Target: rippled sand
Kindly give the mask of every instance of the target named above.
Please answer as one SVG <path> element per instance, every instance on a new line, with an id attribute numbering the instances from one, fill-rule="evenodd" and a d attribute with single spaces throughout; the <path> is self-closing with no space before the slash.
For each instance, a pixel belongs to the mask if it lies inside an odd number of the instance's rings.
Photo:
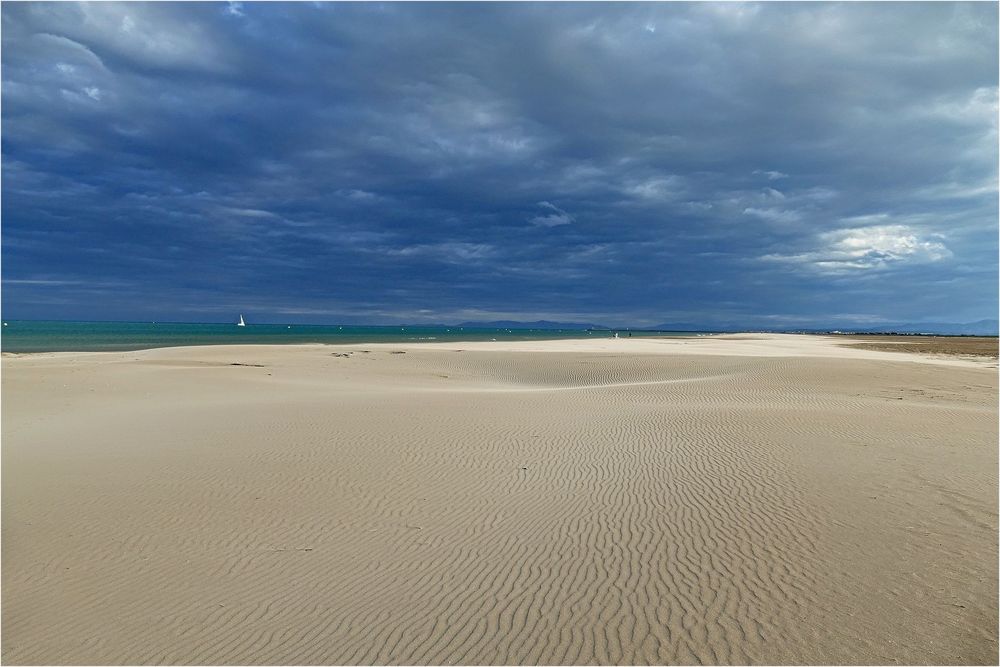
<path id="1" fill-rule="evenodd" d="M 125 353 L 6 356 L 3 361 L 2 656 L 4 663 L 74 663 L 993 663 L 997 663 L 997 363 L 845 348 L 823 337 L 759 335 L 693 339 L 351 346 L 263 346 L 182 348 Z"/>

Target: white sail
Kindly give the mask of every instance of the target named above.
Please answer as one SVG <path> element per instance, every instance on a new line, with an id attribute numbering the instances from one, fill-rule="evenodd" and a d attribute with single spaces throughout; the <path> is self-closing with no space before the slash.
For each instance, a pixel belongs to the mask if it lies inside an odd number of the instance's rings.
<path id="1" fill-rule="evenodd" d="M 240 327 L 246 326 L 242 314 L 240 314 L 239 323 L 238 321 L 237 326 L 242 326 Z"/>

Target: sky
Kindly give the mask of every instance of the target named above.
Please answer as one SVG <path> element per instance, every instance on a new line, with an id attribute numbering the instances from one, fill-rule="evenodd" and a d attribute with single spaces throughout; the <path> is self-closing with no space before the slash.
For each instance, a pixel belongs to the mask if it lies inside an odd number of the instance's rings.
<path id="1" fill-rule="evenodd" d="M 472 320 L 560 320 L 628 327 L 686 322 L 781 327 L 995 319 L 998 300 L 998 3 L 439 3 L 14 3 L 2 4 L 2 308 L 5 319 L 233 321 L 340 323 L 451 323 Z"/>

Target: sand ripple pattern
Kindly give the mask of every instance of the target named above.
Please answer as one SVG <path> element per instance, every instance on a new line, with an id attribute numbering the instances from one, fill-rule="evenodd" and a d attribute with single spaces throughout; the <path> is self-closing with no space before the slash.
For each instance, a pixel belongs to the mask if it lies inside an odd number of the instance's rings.
<path id="1" fill-rule="evenodd" d="M 123 355 L 119 363 L 66 368 L 62 383 L 45 382 L 9 363 L 4 374 L 3 559 L 3 661 L 15 663 L 202 664 L 618 664 L 802 662 L 996 663 L 997 657 L 996 377 L 990 373 L 865 361 L 648 355 L 497 353 L 448 350 L 362 353 L 360 347 L 344 358 L 319 350 L 236 361 L 257 366 L 230 366 L 225 350 L 174 352 L 168 363 Z M 89 418 L 96 406 L 115 405 L 102 420 Z"/>

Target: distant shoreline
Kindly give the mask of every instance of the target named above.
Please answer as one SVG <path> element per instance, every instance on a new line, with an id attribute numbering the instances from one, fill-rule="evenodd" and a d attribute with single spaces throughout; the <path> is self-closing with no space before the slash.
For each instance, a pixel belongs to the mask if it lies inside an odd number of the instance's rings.
<path id="1" fill-rule="evenodd" d="M 72 340 L 64 338 L 46 339 L 43 332 L 39 338 L 18 336 L 18 330 L 4 329 L 0 349 L 4 357 L 52 353 L 132 352 L 183 347 L 208 347 L 254 345 L 281 346 L 312 345 L 342 346 L 387 344 L 404 345 L 443 343 L 513 342 L 614 339 L 616 333 L 620 339 L 638 338 L 650 340 L 745 335 L 827 336 L 844 339 L 844 346 L 881 351 L 998 357 L 998 336 L 950 335 L 900 333 L 870 333 L 799 331 L 683 331 L 610 329 L 606 330 L 502 329 L 407 327 L 338 327 L 323 325 L 254 325 L 238 329 L 231 325 L 174 325 L 163 323 L 156 327 L 186 326 L 211 329 L 213 333 L 204 332 L 155 335 L 138 340 L 128 331 L 101 331 Z M 96 323 L 62 322 L 61 325 L 97 324 L 103 327 L 119 324 L 153 327 L 144 323 Z M 317 328 L 325 331 L 313 335 Z"/>
<path id="2" fill-rule="evenodd" d="M 551 328 L 527 329 L 509 328 L 316 325 L 268 325 L 251 323 L 242 328 L 232 324 L 132 323 L 118 322 L 66 322 L 11 320 L 4 322 L 0 339 L 0 352 L 11 353 L 130 351 L 176 347 L 255 344 L 287 345 L 302 344 L 365 344 L 384 343 L 403 344 L 423 342 L 464 342 L 510 340 L 546 340 L 645 337 L 683 337 L 709 334 L 713 332 L 682 332 L 597 329 L 565 329 Z"/>

